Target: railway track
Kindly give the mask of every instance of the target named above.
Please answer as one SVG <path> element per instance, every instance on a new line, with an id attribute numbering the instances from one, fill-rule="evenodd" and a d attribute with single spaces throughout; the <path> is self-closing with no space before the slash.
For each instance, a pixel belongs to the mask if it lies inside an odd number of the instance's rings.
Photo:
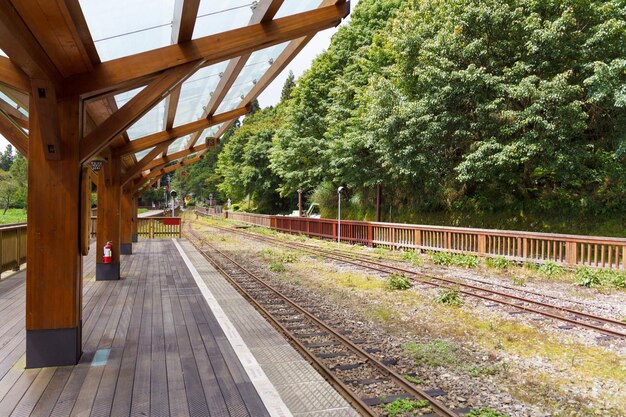
<path id="1" fill-rule="evenodd" d="M 459 417 L 470 410 L 451 410 L 435 397 L 446 394 L 440 390 L 424 390 L 411 383 L 393 369 L 386 361 L 384 354 L 377 346 L 378 341 L 352 340 L 349 336 L 352 331 L 332 318 L 320 318 L 313 312 L 317 307 L 308 305 L 306 299 L 300 300 L 285 295 L 221 250 L 207 242 L 200 233 L 188 228 L 186 234 L 189 240 L 210 263 L 280 331 L 289 338 L 291 342 L 328 381 L 364 416 L 379 416 L 386 415 L 385 406 L 397 400 L 408 399 L 416 402 L 415 415 L 430 416 Z"/>
<path id="2" fill-rule="evenodd" d="M 421 284 L 439 288 L 453 289 L 464 295 L 484 300 L 492 303 L 510 307 L 520 312 L 532 313 L 566 323 L 567 326 L 577 325 L 601 333 L 611 338 L 626 338 L 626 323 L 613 319 L 584 312 L 580 310 L 556 305 L 503 291 L 442 276 L 417 272 L 410 269 L 382 262 L 360 254 L 346 254 L 339 251 L 330 251 L 314 246 L 301 243 L 289 242 L 236 229 L 212 225 L 210 227 L 223 231 L 243 236 L 267 243 L 276 244 L 313 255 L 361 267 L 370 270 L 386 274 L 400 273 Z M 530 292 L 538 297 L 543 295 Z M 490 282 L 489 286 L 494 286 Z"/>

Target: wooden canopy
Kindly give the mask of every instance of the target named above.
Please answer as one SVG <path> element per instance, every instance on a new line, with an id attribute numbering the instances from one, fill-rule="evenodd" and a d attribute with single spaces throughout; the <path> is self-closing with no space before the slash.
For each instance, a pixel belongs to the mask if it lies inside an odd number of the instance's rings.
<path id="1" fill-rule="evenodd" d="M 124 22 L 110 21 L 112 16 L 124 14 L 124 9 L 100 16 L 78 0 L 0 0 L 0 132 L 19 152 L 29 157 L 29 110 L 33 105 L 40 115 L 46 159 L 61 160 L 64 152 L 59 130 L 56 102 L 76 96 L 81 102 L 80 160 L 83 164 L 97 155 L 113 155 L 121 158 L 123 184 L 145 185 L 155 173 L 164 164 L 202 155 L 208 148 L 207 137 L 218 138 L 209 142 L 215 144 L 233 121 L 249 111 L 251 102 L 266 88 L 318 31 L 335 26 L 349 13 L 349 0 L 262 0 L 246 6 L 231 7 L 234 2 L 213 1 L 209 11 L 201 0 L 175 0 L 169 25 L 161 25 L 171 31 L 169 44 L 127 55 L 119 44 L 113 55 L 119 57 L 105 61 L 101 60 L 102 50 L 111 55 L 111 39 L 131 44 L 138 33 L 149 37 L 154 27 L 124 28 Z M 99 31 L 106 25 L 114 26 L 115 35 L 101 40 L 92 33 L 92 25 Z M 222 33 L 211 33 L 210 25 L 232 19 Z M 150 127 L 147 134 L 142 135 L 138 125 Z M 215 79 L 209 83 L 200 76 L 206 74 Z M 241 19 L 250 17 L 247 24 L 241 24 Z"/>

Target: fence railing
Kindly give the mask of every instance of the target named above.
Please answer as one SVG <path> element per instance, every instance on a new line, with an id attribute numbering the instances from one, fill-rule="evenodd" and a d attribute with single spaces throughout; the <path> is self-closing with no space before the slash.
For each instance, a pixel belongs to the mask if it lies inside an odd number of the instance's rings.
<path id="1" fill-rule="evenodd" d="M 146 218 L 138 218 L 137 231 L 139 237 L 151 239 L 158 238 L 177 237 L 181 237 L 182 221 L 180 217 L 150 217 Z"/>
<path id="2" fill-rule="evenodd" d="M 137 229 L 138 237 L 152 239 L 156 238 L 181 237 L 182 221 L 180 217 L 147 217 L 145 218 L 138 218 Z M 96 235 L 97 217 L 91 217 L 91 237 L 95 239 Z"/>
<path id="3" fill-rule="evenodd" d="M 482 257 L 496 257 L 500 256 L 517 261 L 543 262 L 550 261 L 569 266 L 587 266 L 597 268 L 626 269 L 626 238 L 617 238 L 483 229 L 371 222 L 353 221 L 341 221 L 341 241 L 372 246 L 381 246 L 393 249 L 414 249 L 457 253 L 472 254 Z M 228 212 L 227 217 L 231 219 L 270 228 L 289 233 L 297 233 L 319 238 L 337 240 L 337 220 L 265 215 L 236 212 Z"/>
<path id="4" fill-rule="evenodd" d="M 19 270 L 20 266 L 21 265 L 26 262 L 27 234 L 26 223 L 19 223 L 8 225 L 0 226 L 0 272 L 4 272 L 10 270 Z"/>

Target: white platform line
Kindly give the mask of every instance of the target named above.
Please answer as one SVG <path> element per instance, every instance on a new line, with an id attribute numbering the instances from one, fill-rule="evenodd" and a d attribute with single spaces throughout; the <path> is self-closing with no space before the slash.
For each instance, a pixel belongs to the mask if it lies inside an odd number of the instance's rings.
<path id="1" fill-rule="evenodd" d="M 183 260 L 191 273 L 202 294 L 217 320 L 234 350 L 243 367 L 257 391 L 263 403 L 272 417 L 293 417 L 292 413 L 284 403 L 273 384 L 270 381 L 263 370 L 218 302 L 176 239 L 172 239 Z"/>

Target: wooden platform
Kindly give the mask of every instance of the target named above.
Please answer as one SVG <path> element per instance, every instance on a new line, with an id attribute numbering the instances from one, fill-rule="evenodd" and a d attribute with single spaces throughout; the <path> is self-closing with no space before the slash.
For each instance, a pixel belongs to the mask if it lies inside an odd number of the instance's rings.
<path id="1" fill-rule="evenodd" d="M 269 415 L 262 402 L 171 240 L 141 241 L 134 245 L 134 255 L 122 257 L 122 280 L 117 282 L 95 282 L 93 253 L 84 260 L 85 284 L 84 289 L 83 356 L 78 366 L 24 370 L 25 332 L 24 327 L 25 271 L 0 282 L 0 416 L 247 416 L 260 417 Z"/>

